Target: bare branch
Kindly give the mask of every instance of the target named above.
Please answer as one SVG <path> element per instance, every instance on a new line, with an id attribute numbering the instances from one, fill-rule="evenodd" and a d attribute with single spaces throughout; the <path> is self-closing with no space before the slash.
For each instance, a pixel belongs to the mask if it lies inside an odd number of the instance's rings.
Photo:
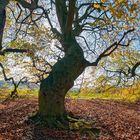
<path id="1" fill-rule="evenodd" d="M 136 74 L 136 70 L 138 66 L 139 67 L 140 66 L 140 62 L 137 62 L 133 67 L 131 71 L 132 76 L 133 78 Z"/>
<path id="2" fill-rule="evenodd" d="M 91 63 L 90 64 L 90 61 L 88 65 L 91 66 L 97 66 L 98 64 L 101 59 L 108 56 L 115 51 L 118 47 L 118 46 L 122 46 L 121 42 L 125 37 L 127 34 L 134 31 L 134 29 L 130 29 L 132 30 L 129 30 L 123 34 L 123 35 L 119 41 L 117 42 L 115 42 L 112 44 L 99 55 L 95 62 Z M 124 46 L 127 46 L 129 45 L 129 43 L 126 45 Z"/>
<path id="3" fill-rule="evenodd" d="M 0 63 L 0 67 L 1 67 L 4 78 L 5 81 L 12 81 L 13 84 L 14 82 L 14 81 L 13 77 L 8 78 L 6 75 L 5 69 L 3 65 L 1 64 L 3 63 Z"/>

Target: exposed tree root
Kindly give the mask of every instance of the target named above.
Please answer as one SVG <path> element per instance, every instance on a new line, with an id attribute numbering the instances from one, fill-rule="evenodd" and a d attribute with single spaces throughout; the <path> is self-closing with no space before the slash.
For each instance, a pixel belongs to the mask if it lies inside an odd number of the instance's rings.
<path id="1" fill-rule="evenodd" d="M 94 122 L 90 123 L 92 122 L 87 122 L 84 120 L 78 119 L 70 116 L 55 118 L 57 117 L 52 117 L 45 119 L 47 118 L 42 117 L 38 114 L 35 115 L 29 118 L 28 122 L 30 123 L 34 123 L 35 125 L 39 125 L 50 128 L 61 129 L 65 130 L 78 131 L 82 133 L 82 134 L 85 133 L 91 136 L 92 138 L 95 137 L 97 138 L 99 136 L 100 130 L 96 128 L 93 128 L 94 124 Z"/>

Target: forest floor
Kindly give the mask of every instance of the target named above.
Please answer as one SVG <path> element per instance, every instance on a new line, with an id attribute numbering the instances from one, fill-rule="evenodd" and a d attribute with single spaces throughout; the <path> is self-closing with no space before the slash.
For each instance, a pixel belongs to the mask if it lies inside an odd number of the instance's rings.
<path id="1" fill-rule="evenodd" d="M 92 122 L 93 128 L 88 130 L 88 128 L 83 129 L 76 131 L 68 130 L 50 129 L 43 126 L 32 124 L 27 123 L 28 117 L 35 113 L 38 108 L 38 104 L 36 99 L 16 99 L 12 100 L 8 100 L 0 103 L 0 140 L 140 140 L 140 102 L 133 103 L 129 103 L 109 100 L 86 100 L 80 99 L 78 100 L 66 99 L 66 105 L 68 112 L 69 112 L 79 118 L 87 121 Z M 98 130 L 95 134 L 94 130 Z"/>

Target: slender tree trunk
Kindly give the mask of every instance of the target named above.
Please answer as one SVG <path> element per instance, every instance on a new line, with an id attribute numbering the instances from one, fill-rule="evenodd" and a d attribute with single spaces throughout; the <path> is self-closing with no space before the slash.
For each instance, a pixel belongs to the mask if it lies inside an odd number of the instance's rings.
<path id="1" fill-rule="evenodd" d="M 18 93 L 17 88 L 18 88 L 16 84 L 14 82 L 13 86 L 14 84 L 14 88 L 11 92 L 10 97 L 13 98 L 17 98 L 18 97 Z"/>
<path id="2" fill-rule="evenodd" d="M 84 58 L 83 52 L 76 40 L 73 40 L 66 43 L 68 48 L 68 49 L 64 57 L 54 65 L 52 70 L 49 76 L 44 80 L 41 83 L 39 95 L 39 115 L 40 115 L 46 120 L 52 123 L 58 121 L 56 120 L 60 120 L 62 121 L 65 119 L 66 115 L 65 105 L 64 104 L 65 96 L 69 89 L 73 87 L 74 81 L 84 70 L 86 66 L 86 62 Z"/>

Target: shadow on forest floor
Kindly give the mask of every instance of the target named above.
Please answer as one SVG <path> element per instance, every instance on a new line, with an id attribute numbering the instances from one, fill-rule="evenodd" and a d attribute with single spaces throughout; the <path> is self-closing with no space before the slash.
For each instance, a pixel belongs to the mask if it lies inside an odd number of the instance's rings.
<path id="1" fill-rule="evenodd" d="M 110 139 L 119 140 L 127 139 L 140 140 L 140 102 L 134 103 L 126 103 L 117 101 L 103 100 L 76 100 L 66 99 L 66 106 L 69 112 L 75 115 L 76 117 L 82 120 L 75 123 L 73 123 L 71 127 L 75 128 L 75 130 L 50 129 L 43 126 L 32 124 L 27 123 L 28 116 L 30 116 L 36 112 L 38 108 L 37 107 L 37 100 L 16 99 L 14 100 L 9 100 L 3 103 L 0 103 L 0 140 L 81 140 L 95 140 L 93 139 L 106 140 Z"/>

